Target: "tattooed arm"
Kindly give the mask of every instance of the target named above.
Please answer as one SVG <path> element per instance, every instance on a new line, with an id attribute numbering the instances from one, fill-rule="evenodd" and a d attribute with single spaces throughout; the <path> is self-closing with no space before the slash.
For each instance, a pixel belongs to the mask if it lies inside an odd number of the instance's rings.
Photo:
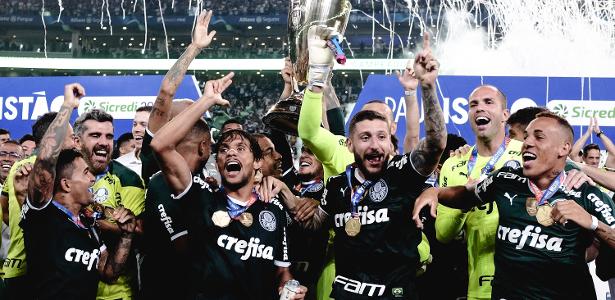
<path id="1" fill-rule="evenodd" d="M 98 270 L 103 280 L 108 283 L 115 282 L 124 269 L 125 264 L 131 252 L 131 247 L 134 235 L 136 224 L 135 215 L 129 210 L 120 206 L 114 210 L 113 217 L 116 221 L 121 231 L 121 235 L 116 249 L 111 253 L 108 251 L 103 251 L 101 254 L 98 266 Z"/>
<path id="2" fill-rule="evenodd" d="M 39 207 L 44 206 L 52 197 L 55 175 L 55 168 L 59 154 L 62 149 L 69 127 L 71 112 L 79 106 L 79 99 L 85 95 L 85 90 L 80 84 L 76 83 L 65 85 L 64 92 L 64 101 L 57 115 L 46 131 L 41 141 L 37 158 L 32 168 L 31 176 L 29 176 L 28 191 L 29 200 L 32 205 Z"/>
<path id="3" fill-rule="evenodd" d="M 432 54 L 429 45 L 429 34 L 425 31 L 424 38 L 424 48 L 416 57 L 414 65 L 415 74 L 421 85 L 423 105 L 425 118 L 424 129 L 425 127 L 425 138 L 419 142 L 416 148 L 412 153 L 411 160 L 416 171 L 423 175 L 427 175 L 431 174 L 438 164 L 441 155 L 446 145 L 447 132 L 443 113 L 436 95 L 436 82 L 439 66 L 438 62 Z"/>
<path id="4" fill-rule="evenodd" d="M 214 31 L 208 33 L 208 25 L 212 16 L 212 11 L 203 11 L 199 16 L 194 31 L 192 43 L 188 47 L 167 73 L 162 81 L 160 89 L 148 121 L 148 128 L 152 133 L 156 133 L 159 129 L 171 119 L 171 115 L 172 101 L 179 86 L 183 80 L 185 74 L 190 64 L 200 52 L 210 44 L 216 32 Z"/>

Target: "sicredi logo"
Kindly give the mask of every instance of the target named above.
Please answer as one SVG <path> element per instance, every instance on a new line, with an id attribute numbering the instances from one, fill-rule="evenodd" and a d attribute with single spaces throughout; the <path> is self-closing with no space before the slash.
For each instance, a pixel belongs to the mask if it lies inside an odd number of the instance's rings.
<path id="1" fill-rule="evenodd" d="M 152 106 L 157 96 L 91 96 L 93 97 L 85 96 L 80 101 L 80 105 L 78 109 L 78 114 L 80 115 L 89 110 L 94 109 L 102 109 L 113 116 L 116 119 L 131 119 L 133 118 L 137 108 L 144 106 Z"/>
<path id="2" fill-rule="evenodd" d="M 611 100 L 590 101 L 588 100 L 583 101 L 581 100 L 551 100 L 547 105 L 548 108 L 555 113 L 567 119 L 571 125 L 587 125 L 589 119 L 594 117 L 600 119 L 600 125 L 609 126 L 615 126 L 615 101 Z"/>

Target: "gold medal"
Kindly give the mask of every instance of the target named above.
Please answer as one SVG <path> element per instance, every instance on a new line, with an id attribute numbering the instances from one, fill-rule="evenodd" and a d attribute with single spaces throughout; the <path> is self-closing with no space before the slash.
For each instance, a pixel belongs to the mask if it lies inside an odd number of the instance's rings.
<path id="1" fill-rule="evenodd" d="M 537 203 L 537 199 L 532 197 L 528 197 L 525 204 L 527 213 L 531 216 L 536 216 L 538 210 Z"/>
<path id="2" fill-rule="evenodd" d="M 214 224 L 215 225 L 222 228 L 226 227 L 230 224 L 231 220 L 230 216 L 229 215 L 226 211 L 220 210 L 215 212 L 212 216 L 212 220 Z"/>
<path id="3" fill-rule="evenodd" d="M 352 217 L 346 222 L 345 226 L 345 230 L 348 235 L 349 236 L 353 237 L 359 234 L 361 227 L 361 223 L 359 218 L 357 217 Z"/>
<path id="4" fill-rule="evenodd" d="M 253 222 L 253 218 L 252 214 L 248 212 L 243 212 L 239 217 L 239 219 L 240 223 L 247 227 L 249 227 L 251 226 Z"/>
<path id="5" fill-rule="evenodd" d="M 547 227 L 553 225 L 554 221 L 551 216 L 552 208 L 549 204 L 544 205 L 540 206 L 539 205 L 536 216 L 538 222 L 542 225 Z"/>

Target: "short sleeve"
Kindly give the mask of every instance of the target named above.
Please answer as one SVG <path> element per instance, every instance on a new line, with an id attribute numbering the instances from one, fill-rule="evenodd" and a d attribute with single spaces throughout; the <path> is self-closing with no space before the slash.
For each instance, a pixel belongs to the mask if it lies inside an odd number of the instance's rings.
<path id="1" fill-rule="evenodd" d="M 599 188 L 589 186 L 586 195 L 584 199 L 584 208 L 591 214 L 597 218 L 611 228 L 615 228 L 615 215 L 614 217 L 615 206 L 612 200 L 606 194 L 599 190 Z"/>
<path id="2" fill-rule="evenodd" d="M 484 179 L 477 184 L 474 192 L 477 197 L 477 200 L 482 204 L 495 201 L 495 195 L 497 190 L 498 184 L 496 183 L 499 173 L 503 172 L 503 169 L 501 169 L 491 173 Z"/>

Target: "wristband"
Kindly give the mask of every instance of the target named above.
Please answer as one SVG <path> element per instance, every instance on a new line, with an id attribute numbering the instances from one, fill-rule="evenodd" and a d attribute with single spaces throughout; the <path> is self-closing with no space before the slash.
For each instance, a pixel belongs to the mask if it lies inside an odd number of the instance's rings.
<path id="1" fill-rule="evenodd" d="M 409 90 L 404 90 L 404 95 L 407 96 L 416 96 L 417 93 L 416 90 L 412 90 L 408 91 Z"/>
<path id="2" fill-rule="evenodd" d="M 596 137 L 601 137 L 601 135 L 605 132 L 601 131 L 596 134 L 598 136 Z"/>
<path id="3" fill-rule="evenodd" d="M 594 231 L 598 228 L 599 222 L 598 224 L 598 219 L 594 216 L 593 215 L 591 216 L 592 220 L 591 227 L 590 227 L 592 231 Z"/>
<path id="4" fill-rule="evenodd" d="M 324 88 L 329 80 L 332 68 L 329 64 L 309 64 L 308 81 L 308 87 L 317 86 Z"/>

